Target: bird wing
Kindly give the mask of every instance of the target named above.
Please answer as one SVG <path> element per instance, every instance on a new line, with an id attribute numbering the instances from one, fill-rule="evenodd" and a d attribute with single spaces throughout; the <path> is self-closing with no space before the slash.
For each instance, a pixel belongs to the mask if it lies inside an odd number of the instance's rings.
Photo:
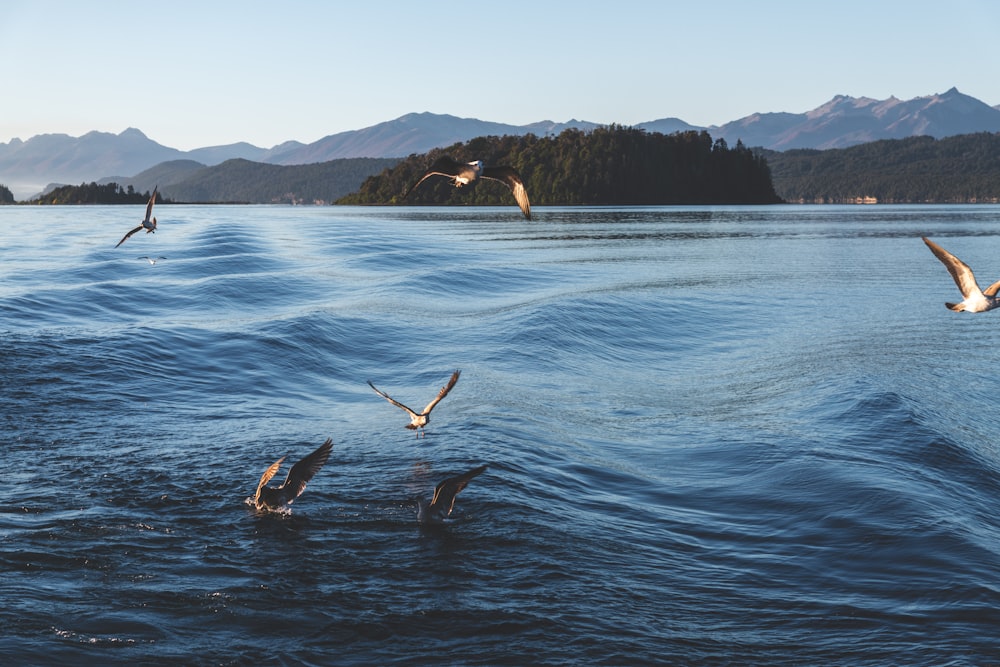
<path id="1" fill-rule="evenodd" d="M 450 515 L 454 505 L 457 494 L 460 492 L 468 485 L 469 481 L 486 470 L 487 465 L 482 465 L 463 474 L 446 479 L 437 485 L 430 506 L 432 508 L 446 508 L 445 515 Z"/>
<path id="2" fill-rule="evenodd" d="M 263 474 L 258 484 L 255 494 L 255 504 L 258 502 L 261 491 L 265 486 L 275 475 L 278 471 L 285 457 L 282 457 L 271 465 Z"/>
<path id="3" fill-rule="evenodd" d="M 307 484 L 328 460 L 332 447 L 332 439 L 328 438 L 321 446 L 292 466 L 282 486 L 289 494 L 290 499 L 297 498 L 304 490 Z"/>
<path id="4" fill-rule="evenodd" d="M 992 284 L 984 290 L 982 291 L 985 296 L 991 297 L 995 296 L 1000 289 L 1000 281 L 999 281 Z"/>
<path id="5" fill-rule="evenodd" d="M 418 417 L 417 413 L 410 408 L 394 399 L 390 396 L 373 385 L 369 379 L 368 383 L 375 392 L 392 404 L 404 410 L 413 418 Z"/>
<path id="6" fill-rule="evenodd" d="M 152 194 L 148 202 L 146 211 L 145 220 L 146 222 L 150 221 L 153 206 L 157 197 L 157 190 L 158 186 L 155 186 Z"/>
<path id="7" fill-rule="evenodd" d="M 926 237 L 921 238 L 938 259 L 945 265 L 964 297 L 977 296 L 981 297 L 983 293 L 977 283 L 971 268 L 962 261 Z"/>
<path id="8" fill-rule="evenodd" d="M 143 229 L 143 225 L 139 225 L 139 226 L 131 230 L 116 244 L 115 248 L 119 247 L 123 243 L 134 234 Z"/>
<path id="9" fill-rule="evenodd" d="M 442 156 L 435 161 L 424 173 L 420 179 L 410 186 L 402 198 L 406 199 L 413 190 L 428 178 L 435 175 L 439 175 L 449 177 L 454 177 L 459 174 L 463 166 L 462 164 L 447 156 Z"/>
<path id="10" fill-rule="evenodd" d="M 437 395 L 425 408 L 422 414 L 427 416 L 431 411 L 450 391 L 458 381 L 460 374 L 460 370 L 456 370 L 451 376 L 447 384 L 440 389 Z"/>
<path id="11" fill-rule="evenodd" d="M 518 172 L 511 167 L 507 166 L 498 166 L 494 167 L 483 167 L 481 177 L 502 182 L 506 184 L 511 190 L 522 212 L 528 220 L 531 220 L 529 199 L 521 178 Z"/>

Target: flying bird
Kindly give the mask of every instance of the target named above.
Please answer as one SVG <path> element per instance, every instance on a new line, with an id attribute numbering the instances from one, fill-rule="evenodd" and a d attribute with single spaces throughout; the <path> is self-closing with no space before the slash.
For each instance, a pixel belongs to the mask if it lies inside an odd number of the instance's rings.
<path id="1" fill-rule="evenodd" d="M 144 259 L 148 261 L 151 265 L 155 265 L 157 261 L 167 258 L 162 256 L 155 257 L 155 258 L 147 256 L 141 256 L 136 259 Z"/>
<path id="2" fill-rule="evenodd" d="M 127 233 L 118 243 L 115 248 L 119 246 L 134 234 L 144 229 L 149 233 L 154 233 L 157 225 L 156 217 L 151 217 L 153 206 L 157 197 L 157 190 L 158 186 L 156 186 L 147 204 L 145 217 L 141 224 Z"/>
<path id="3" fill-rule="evenodd" d="M 463 474 L 446 479 L 437 485 L 430 503 L 423 499 L 418 499 L 418 522 L 425 524 L 442 524 L 450 514 L 454 506 L 457 494 L 468 485 L 469 481 L 486 470 L 487 465 L 482 465 Z"/>
<path id="4" fill-rule="evenodd" d="M 503 182 L 510 188 L 522 212 L 527 220 L 531 220 L 529 199 L 520 176 L 516 170 L 508 166 L 485 166 L 481 160 L 465 163 L 459 162 L 447 156 L 442 156 L 431 165 L 418 181 L 411 185 L 404 196 L 404 200 L 411 192 L 425 180 L 431 176 L 438 175 L 451 178 L 455 187 L 460 187 L 481 178 Z"/>
<path id="5" fill-rule="evenodd" d="M 328 438 L 321 446 L 292 466 L 284 482 L 278 487 L 265 486 L 278 472 L 285 457 L 280 458 L 267 469 L 259 481 L 253 501 L 257 510 L 277 510 L 291 503 L 302 494 L 307 484 L 326 462 L 332 449 L 332 439 Z"/>
<path id="6" fill-rule="evenodd" d="M 458 381 L 460 374 L 460 370 L 456 370 L 451 376 L 447 384 L 441 388 L 436 397 L 426 406 L 422 412 L 418 413 L 405 405 L 397 401 L 387 394 L 379 389 L 368 379 L 368 383 L 374 391 L 392 404 L 402 409 L 407 412 L 410 418 L 410 423 L 406 425 L 407 429 L 417 430 L 417 436 L 420 436 L 424 428 L 429 421 L 431 411 L 450 391 Z"/>
<path id="7" fill-rule="evenodd" d="M 983 312 L 1000 307 L 1000 299 L 996 295 L 1000 287 L 1000 281 L 993 283 L 984 290 L 980 289 L 972 271 L 964 262 L 930 240 L 925 237 L 921 238 L 938 259 L 943 263 L 950 273 L 963 296 L 963 301 L 956 303 L 946 302 L 945 306 L 954 311 Z"/>

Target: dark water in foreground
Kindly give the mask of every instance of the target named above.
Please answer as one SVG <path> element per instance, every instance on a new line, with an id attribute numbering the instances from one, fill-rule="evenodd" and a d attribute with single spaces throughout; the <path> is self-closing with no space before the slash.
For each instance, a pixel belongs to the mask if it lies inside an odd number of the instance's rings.
<path id="1" fill-rule="evenodd" d="M 954 314 L 941 305 L 959 294 L 944 268 L 918 239 L 927 234 L 973 266 L 984 285 L 1000 277 L 1000 207 L 540 208 L 535 223 L 521 220 L 515 209 L 162 207 L 159 232 L 112 246 L 142 215 L 141 207 L 0 208 L 0 453 L 0 664 L 886 664 L 985 665 L 1000 657 L 1000 389 L 999 313 Z M 297 461 L 330 436 L 334 454 L 288 515 L 257 516 L 244 502 L 264 469 L 281 455 Z M 414 503 L 444 477 L 486 462 L 490 468 L 465 490 L 444 530 L 420 529 Z M 463 375 L 419 441 L 404 427 L 406 416 L 370 391 L 367 379 L 416 408 L 424 405 L 457 367 Z M 167 256 L 153 267 L 137 255 Z"/>

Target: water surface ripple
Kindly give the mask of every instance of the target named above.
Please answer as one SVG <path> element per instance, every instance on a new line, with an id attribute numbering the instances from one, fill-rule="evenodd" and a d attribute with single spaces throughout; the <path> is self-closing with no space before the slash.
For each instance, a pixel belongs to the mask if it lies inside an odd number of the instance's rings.
<path id="1" fill-rule="evenodd" d="M 541 208 L 532 223 L 500 208 L 405 208 L 162 206 L 158 231 L 113 247 L 141 211 L 132 207 L 0 207 L 0 446 L 6 466 L 0 500 L 0 664 L 503 664 L 984 665 L 1000 656 L 1000 433 L 997 314 L 953 314 L 942 306 L 958 294 L 947 272 L 919 240 L 926 234 L 971 264 L 985 285 L 1000 276 L 1000 206 Z M 330 460 L 287 515 L 258 516 L 244 503 L 264 469 L 281 455 L 297 461 L 329 436 L 335 441 Z M 436 531 L 417 526 L 415 501 L 445 477 L 484 463 L 490 467 L 461 494 L 449 526 Z M 404 428 L 406 416 L 370 391 L 366 379 L 412 406 L 424 405 L 456 368 L 461 382 L 435 410 L 424 440 Z M 152 266 L 141 255 L 167 257 Z"/>

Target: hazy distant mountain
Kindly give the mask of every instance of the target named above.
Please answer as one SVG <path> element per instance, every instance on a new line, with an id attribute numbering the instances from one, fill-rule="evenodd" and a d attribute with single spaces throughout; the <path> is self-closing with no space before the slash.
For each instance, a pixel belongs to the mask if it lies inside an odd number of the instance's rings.
<path id="1" fill-rule="evenodd" d="M 575 121 L 560 124 L 544 121 L 525 126 L 519 126 L 424 112 L 407 114 L 399 118 L 362 129 L 343 132 L 325 137 L 313 143 L 270 156 L 266 161 L 278 164 L 301 164 L 353 157 L 399 157 L 427 152 L 431 149 L 466 141 L 479 136 L 558 133 L 570 126 L 591 130 L 598 124 Z"/>
<path id="2" fill-rule="evenodd" d="M 739 139 L 747 146 L 759 146 L 778 151 L 799 148 L 829 149 L 846 147 L 883 139 L 896 139 L 914 136 L 929 136 L 937 138 L 980 132 L 1000 132 L 1000 108 L 992 107 L 953 88 L 944 93 L 903 101 L 893 97 L 883 101 L 839 95 L 823 105 L 803 114 L 777 113 L 756 114 L 707 130 L 716 138 L 723 138 L 730 143 Z"/>
<path id="3" fill-rule="evenodd" d="M 210 166 L 235 158 L 279 165 L 311 164 L 352 157 L 403 157 L 486 135 L 558 134 L 570 127 L 588 131 L 599 125 L 593 122 L 572 120 L 562 123 L 545 121 L 519 126 L 426 112 L 409 114 L 362 129 L 333 134 L 307 145 L 292 140 L 267 149 L 243 143 L 203 148 L 185 152 L 160 145 L 132 127 L 119 134 L 92 132 L 77 138 L 58 134 L 39 135 L 24 141 L 17 139 L 0 146 L 0 183 L 9 187 L 20 200 L 41 191 L 42 184 L 54 182 L 73 184 L 108 178 L 109 174 L 136 175 L 164 161 L 188 159 Z M 977 132 L 1000 132 L 1000 107 L 989 106 L 952 88 L 944 93 L 903 101 L 892 97 L 884 101 L 840 95 L 807 113 L 758 113 L 722 125 L 702 128 L 671 117 L 641 123 L 636 126 L 650 132 L 707 131 L 715 138 L 778 151 L 796 148 L 839 148 L 877 140 L 923 135 L 939 138 Z"/>
<path id="4" fill-rule="evenodd" d="M 98 180 L 99 185 L 113 182 L 125 187 L 132 185 L 136 191 L 142 192 L 151 191 L 159 185 L 162 192 L 172 184 L 182 182 L 208 165 L 192 160 L 183 159 L 162 162 L 131 177 L 119 176 L 106 177 Z"/>
<path id="5" fill-rule="evenodd" d="M 231 159 L 243 159 L 257 161 L 265 161 L 265 157 L 269 151 L 245 142 L 241 142 L 233 144 L 195 149 L 184 154 L 187 159 L 196 161 L 208 165 L 215 165 Z"/>
<path id="6" fill-rule="evenodd" d="M 6 144 L 0 144 L 0 182 L 8 185 L 19 199 L 42 189 L 42 185 L 53 181 L 77 185 L 85 180 L 92 181 L 106 174 L 134 174 L 157 163 L 182 157 L 181 151 L 163 146 L 149 139 L 139 130 L 130 127 L 118 135 L 94 131 L 79 137 L 57 134 L 37 135 L 25 141 L 15 139 Z"/>
<path id="7" fill-rule="evenodd" d="M 203 148 L 186 152 L 164 146 L 150 139 L 137 129 L 129 128 L 119 134 L 92 131 L 78 138 L 63 134 L 38 135 L 25 141 L 15 139 L 6 144 L 0 143 L 0 183 L 7 184 L 19 199 L 25 199 L 43 190 L 42 184 L 49 184 L 44 189 L 51 189 L 54 184 L 78 184 L 91 181 L 129 183 L 131 177 L 158 164 L 189 158 L 206 165 L 213 165 L 234 158 L 260 159 L 267 151 L 245 143 Z"/>
<path id="8" fill-rule="evenodd" d="M 167 197 L 176 201 L 194 202 L 283 203 L 303 204 L 329 203 L 358 189 L 365 179 L 398 163 L 400 158 L 347 158 L 318 163 L 299 165 L 273 165 L 241 159 L 232 159 L 217 165 L 200 168 L 187 172 L 183 179 L 169 184 L 160 181 L 160 191 Z"/>
<path id="9" fill-rule="evenodd" d="M 665 118 L 641 123 L 635 127 L 651 132 L 656 132 L 669 135 L 677 132 L 698 131 L 706 129 L 691 125 L 680 119 L 676 118 Z"/>

